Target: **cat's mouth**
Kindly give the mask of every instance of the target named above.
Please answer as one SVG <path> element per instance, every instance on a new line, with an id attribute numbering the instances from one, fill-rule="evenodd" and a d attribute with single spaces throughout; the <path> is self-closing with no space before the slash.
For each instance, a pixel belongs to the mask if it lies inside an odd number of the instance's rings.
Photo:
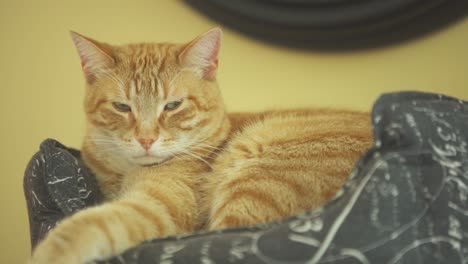
<path id="1" fill-rule="evenodd" d="M 152 156 L 148 156 L 144 155 L 146 156 L 138 157 L 136 158 L 142 160 L 140 161 L 135 162 L 140 166 L 143 167 L 150 167 L 154 166 L 159 165 L 171 159 L 172 157 L 172 156 L 161 159 L 155 161 L 155 157 L 157 159 L 156 157 Z M 151 160 L 146 160 L 149 159 Z"/>
<path id="2" fill-rule="evenodd" d="M 162 163 L 163 162 L 153 162 L 155 163 L 144 164 L 140 164 L 141 167 L 150 167 L 158 165 Z"/>

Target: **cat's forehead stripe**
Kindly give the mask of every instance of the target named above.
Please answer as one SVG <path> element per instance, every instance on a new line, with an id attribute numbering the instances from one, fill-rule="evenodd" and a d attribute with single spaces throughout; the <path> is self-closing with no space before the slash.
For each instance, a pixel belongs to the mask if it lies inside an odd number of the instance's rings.
<path id="1" fill-rule="evenodd" d="M 159 94 L 162 98 L 166 98 L 166 96 L 164 92 L 164 89 L 162 81 L 158 78 L 157 81 L 157 86 L 158 96 Z"/>
<path id="2" fill-rule="evenodd" d="M 178 70 L 178 59 L 179 47 L 171 44 L 135 44 L 129 46 L 130 52 L 127 60 L 130 65 L 130 85 L 126 87 L 127 90 L 131 90 L 125 93 L 133 96 L 141 94 L 156 96 L 166 99 L 168 95 L 168 89 L 172 86 L 168 84 L 176 77 Z"/>
<path id="3" fill-rule="evenodd" d="M 142 89 L 142 83 L 143 83 L 141 78 L 138 78 L 137 81 L 137 87 L 136 85 L 137 90 L 136 91 L 138 95 L 141 91 Z"/>
<path id="4" fill-rule="evenodd" d="M 129 99 L 135 96 L 136 94 L 137 89 L 136 86 L 137 86 L 136 84 L 136 80 L 132 79 L 130 83 L 130 87 L 129 88 L 130 92 L 127 94 L 129 94 L 128 99 Z"/>
<path id="5" fill-rule="evenodd" d="M 151 91 L 152 93 L 156 93 L 155 81 L 153 76 L 151 76 L 150 79 L 150 83 Z"/>
<path id="6" fill-rule="evenodd" d="M 167 85 L 164 85 L 165 82 L 161 76 L 150 75 L 143 77 L 135 78 L 135 77 L 131 79 L 128 86 L 125 90 L 125 94 L 127 97 L 129 99 L 141 94 L 148 95 L 155 95 L 161 98 L 165 99 L 168 93 L 167 89 Z"/>

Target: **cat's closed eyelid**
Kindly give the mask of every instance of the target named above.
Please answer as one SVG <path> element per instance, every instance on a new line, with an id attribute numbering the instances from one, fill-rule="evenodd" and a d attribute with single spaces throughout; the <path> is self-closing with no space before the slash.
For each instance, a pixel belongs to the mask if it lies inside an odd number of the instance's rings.
<path id="1" fill-rule="evenodd" d="M 112 102 L 113 107 L 118 111 L 121 112 L 131 112 L 132 110 L 131 106 L 127 104 L 118 102 Z"/>
<path id="2" fill-rule="evenodd" d="M 184 98 L 182 98 L 180 99 L 171 101 L 165 104 L 163 110 L 166 111 L 171 111 L 181 108 L 179 107 L 183 104 Z"/>

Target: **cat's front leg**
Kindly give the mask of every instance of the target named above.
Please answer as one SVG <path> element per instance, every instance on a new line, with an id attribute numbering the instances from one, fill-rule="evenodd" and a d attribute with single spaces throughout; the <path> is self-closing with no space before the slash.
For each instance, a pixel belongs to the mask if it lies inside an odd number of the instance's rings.
<path id="1" fill-rule="evenodd" d="M 113 255 L 121 253 L 126 249 L 148 239 L 176 232 L 177 229 L 174 223 L 165 217 L 163 213 L 156 213 L 159 211 L 165 212 L 164 206 L 155 202 L 145 201 L 141 199 L 136 200 L 124 200 L 92 208 L 86 209 L 65 220 L 49 233 L 46 237 L 37 247 L 34 252 L 30 262 L 39 264 L 46 263 L 84 263 L 88 261 L 107 258 Z"/>
<path id="2" fill-rule="evenodd" d="M 182 177 L 154 177 L 151 169 L 137 173 L 135 177 L 139 181 L 133 182 L 122 197 L 117 200 L 81 211 L 66 219 L 56 226 L 35 249 L 29 263 L 40 264 L 47 264 L 64 263 L 73 264 L 84 263 L 95 260 L 102 260 L 121 253 L 127 249 L 136 245 L 145 240 L 177 233 L 193 231 L 197 214 L 197 201 L 192 189 L 191 182 Z M 164 176 L 164 173 L 155 173 L 160 176 Z"/>

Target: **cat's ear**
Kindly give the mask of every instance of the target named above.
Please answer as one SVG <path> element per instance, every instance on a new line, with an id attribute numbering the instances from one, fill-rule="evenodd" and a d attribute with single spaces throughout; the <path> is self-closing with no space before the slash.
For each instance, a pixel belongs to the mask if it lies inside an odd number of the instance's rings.
<path id="1" fill-rule="evenodd" d="M 101 72 L 105 71 L 114 65 L 115 61 L 112 54 L 112 48 L 109 44 L 102 43 L 74 32 L 70 31 L 71 36 L 79 55 L 81 62 L 82 68 L 88 83 L 93 83 Z"/>
<path id="2" fill-rule="evenodd" d="M 199 36 L 185 46 L 185 47 L 181 54 L 181 58 L 185 66 L 192 68 L 197 72 L 205 79 L 209 80 L 214 79 L 216 75 L 216 71 L 218 67 L 218 56 L 221 44 L 222 32 L 221 28 L 215 28 Z"/>

